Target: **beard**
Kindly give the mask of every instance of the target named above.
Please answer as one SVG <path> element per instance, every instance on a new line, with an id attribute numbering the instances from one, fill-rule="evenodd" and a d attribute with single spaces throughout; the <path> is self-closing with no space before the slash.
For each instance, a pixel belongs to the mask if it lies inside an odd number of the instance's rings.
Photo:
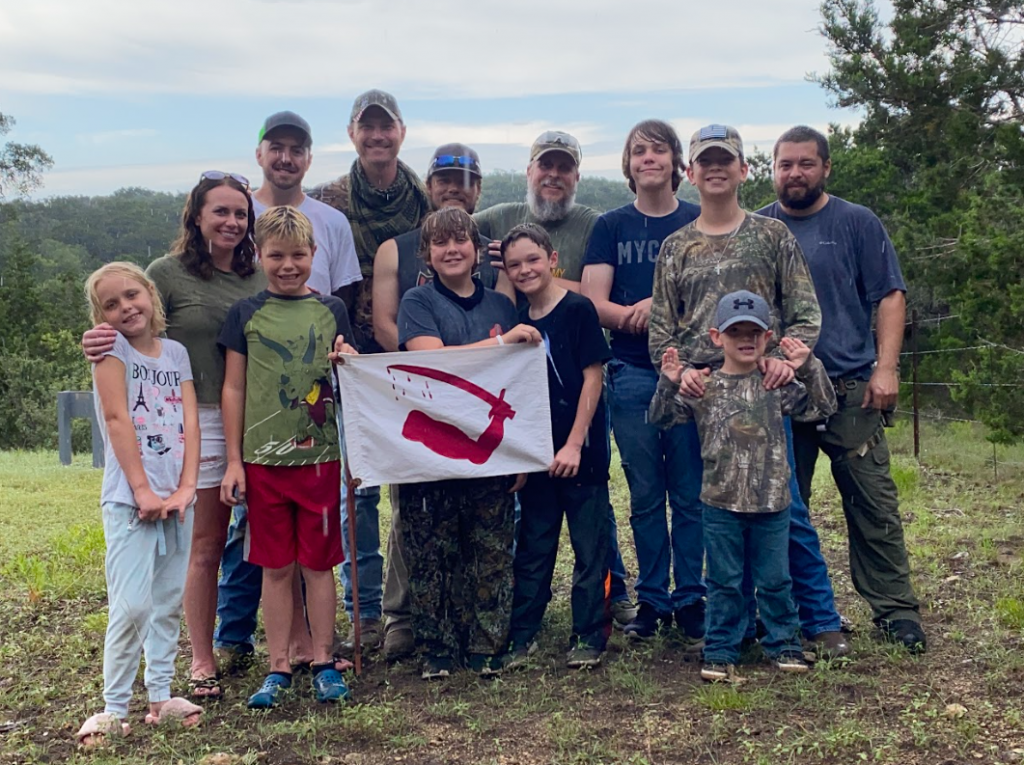
<path id="1" fill-rule="evenodd" d="M 804 210 L 813 206 L 823 195 L 825 187 L 824 178 L 813 186 L 800 186 L 777 188 L 777 195 L 780 202 L 786 207 L 797 210 Z"/>
<path id="2" fill-rule="evenodd" d="M 532 186 L 528 186 L 526 196 L 526 203 L 534 217 L 543 222 L 552 222 L 564 219 L 568 214 L 575 202 L 575 189 L 560 200 L 547 200 L 541 197 L 538 191 Z"/>

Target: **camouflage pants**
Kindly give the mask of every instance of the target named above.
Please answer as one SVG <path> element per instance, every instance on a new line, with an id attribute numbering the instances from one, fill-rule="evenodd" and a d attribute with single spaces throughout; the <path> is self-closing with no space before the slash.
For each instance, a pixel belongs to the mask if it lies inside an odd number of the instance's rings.
<path id="1" fill-rule="evenodd" d="M 499 477 L 402 485 L 400 493 L 401 533 L 409 570 L 409 598 L 413 630 L 418 648 L 427 655 L 452 658 L 458 662 L 471 653 L 495 655 L 504 651 L 508 639 L 513 593 L 512 549 L 514 522 L 514 495 L 509 493 L 511 478 Z"/>
<path id="2" fill-rule="evenodd" d="M 816 423 L 793 423 L 796 472 L 802 498 L 809 505 L 811 486 L 819 449 L 830 458 L 833 477 L 841 496 L 848 529 L 851 577 L 856 590 L 870 605 L 875 621 L 901 619 L 919 621 L 919 604 L 911 583 L 910 568 L 898 503 L 897 489 L 890 472 L 890 458 L 880 412 L 861 408 L 867 381 L 850 380 L 837 382 L 838 411 L 827 420 L 823 431 L 817 430 Z"/>

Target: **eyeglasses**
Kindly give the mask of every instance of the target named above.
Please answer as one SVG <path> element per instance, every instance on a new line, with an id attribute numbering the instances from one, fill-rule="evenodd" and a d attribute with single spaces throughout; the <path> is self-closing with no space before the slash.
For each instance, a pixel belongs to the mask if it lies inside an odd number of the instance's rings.
<path id="1" fill-rule="evenodd" d="M 215 181 L 222 180 L 226 178 L 231 178 L 247 189 L 250 187 L 250 182 L 246 177 L 239 174 L 226 172 L 215 170 L 210 170 L 201 173 L 201 179 Z"/>
<path id="2" fill-rule="evenodd" d="M 477 164 L 477 160 L 471 156 L 440 155 L 433 158 L 432 167 L 440 169 L 450 167 L 456 167 L 471 168 Z"/>

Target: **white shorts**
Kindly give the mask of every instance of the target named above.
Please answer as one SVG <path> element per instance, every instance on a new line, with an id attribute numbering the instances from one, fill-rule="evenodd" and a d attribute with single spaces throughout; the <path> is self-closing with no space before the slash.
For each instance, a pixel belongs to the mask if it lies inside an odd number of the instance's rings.
<path id="1" fill-rule="evenodd" d="M 200 404 L 198 408 L 201 439 L 199 470 L 197 489 L 219 488 L 226 472 L 226 448 L 221 410 L 219 405 Z"/>

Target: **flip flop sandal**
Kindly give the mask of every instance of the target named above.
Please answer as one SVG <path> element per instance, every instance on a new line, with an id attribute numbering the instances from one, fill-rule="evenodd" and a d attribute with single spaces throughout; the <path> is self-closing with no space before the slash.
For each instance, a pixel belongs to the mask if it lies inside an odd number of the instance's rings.
<path id="1" fill-rule="evenodd" d="M 87 719 L 75 735 L 78 745 L 84 748 L 92 748 L 107 743 L 109 738 L 127 736 L 130 732 L 130 726 L 119 718 L 109 713 L 98 713 Z"/>
<path id="2" fill-rule="evenodd" d="M 177 721 L 184 727 L 196 726 L 200 723 L 203 712 L 203 708 L 181 697 L 173 697 L 161 709 L 159 715 L 147 714 L 145 718 L 145 724 L 158 725 L 170 720 Z"/>
<path id="3" fill-rule="evenodd" d="M 188 680 L 189 691 L 188 695 L 193 699 L 210 701 L 213 700 L 218 700 L 222 697 L 223 689 L 219 677 L 216 675 L 201 678 L 193 677 Z"/>

